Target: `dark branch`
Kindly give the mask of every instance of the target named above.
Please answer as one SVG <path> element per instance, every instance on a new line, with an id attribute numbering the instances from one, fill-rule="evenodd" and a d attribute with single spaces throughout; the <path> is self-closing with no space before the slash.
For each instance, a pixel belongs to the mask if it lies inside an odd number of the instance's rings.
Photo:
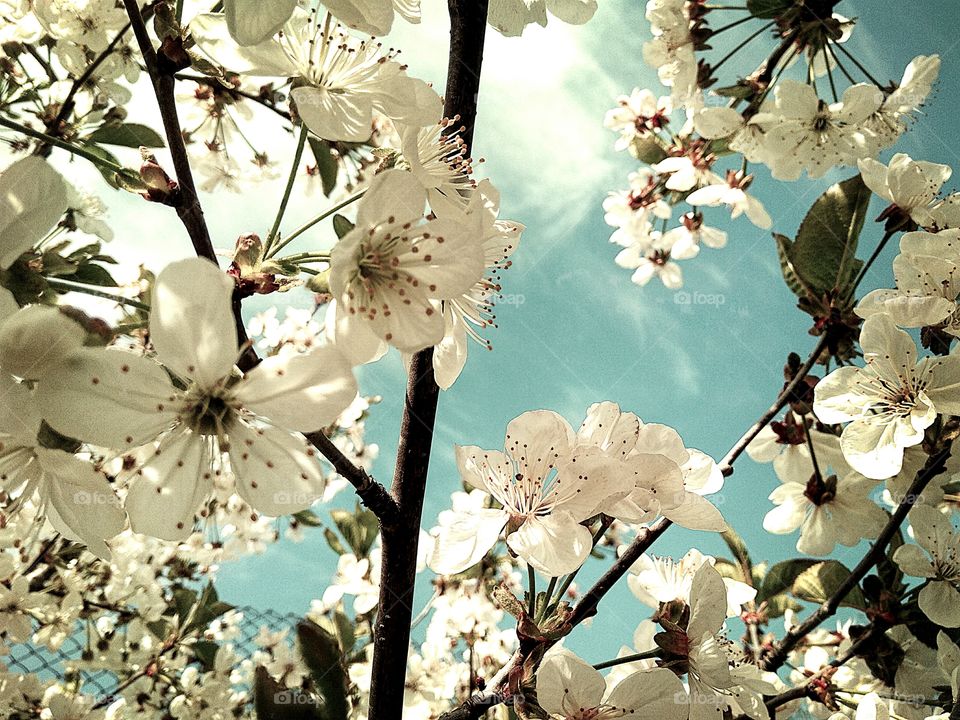
<path id="1" fill-rule="evenodd" d="M 333 466 L 336 471 L 353 485 L 359 498 L 377 517 L 384 526 L 399 524 L 400 518 L 399 509 L 395 501 L 388 491 L 342 453 L 338 447 L 322 432 L 308 433 L 307 438 Z"/>
<path id="2" fill-rule="evenodd" d="M 155 92 L 179 188 L 173 203 L 177 213 L 189 236 L 197 255 L 218 264 L 216 256 L 196 190 L 177 112 L 175 93 L 175 79 L 171 68 L 167 68 L 168 63 L 160 64 L 136 0 L 123 0 L 126 10 Z M 240 302 L 235 300 L 233 307 L 239 344 L 244 350 L 238 362 L 239 367 L 246 372 L 259 361 L 251 345 L 247 343 L 247 336 L 240 312 Z"/>
<path id="3" fill-rule="evenodd" d="M 405 675 L 411 625 L 419 534 L 439 391 L 434 377 L 432 347 L 416 353 L 411 361 L 392 492 L 400 513 L 400 523 L 382 528 L 382 568 L 378 614 L 374 631 L 373 682 L 369 702 L 369 717 L 385 720 L 402 717 Z M 460 134 L 468 152 L 472 145 L 486 26 L 487 0 L 448 0 L 451 34 L 444 114 L 451 118 L 458 116 L 464 129 Z"/>

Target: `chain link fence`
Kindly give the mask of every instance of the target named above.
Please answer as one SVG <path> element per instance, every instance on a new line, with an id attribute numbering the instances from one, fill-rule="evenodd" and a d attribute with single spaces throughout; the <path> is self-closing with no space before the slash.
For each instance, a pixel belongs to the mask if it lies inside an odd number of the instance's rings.
<path id="1" fill-rule="evenodd" d="M 10 647 L 10 653 L 2 659 L 11 672 L 36 675 L 42 680 L 64 680 L 64 672 L 81 660 L 85 647 L 85 637 L 83 633 L 77 633 L 67 639 L 57 651 L 51 651 L 44 647 L 29 643 L 15 644 Z M 285 629 L 292 630 L 301 617 L 295 614 L 286 614 L 245 606 L 234 609 L 244 616 L 238 626 L 239 636 L 231 641 L 237 654 L 242 658 L 250 657 L 257 648 L 254 639 L 263 627 L 275 632 Z M 78 671 L 82 691 L 100 699 L 112 696 L 117 688 L 119 681 L 115 674 L 108 670 L 82 670 Z"/>

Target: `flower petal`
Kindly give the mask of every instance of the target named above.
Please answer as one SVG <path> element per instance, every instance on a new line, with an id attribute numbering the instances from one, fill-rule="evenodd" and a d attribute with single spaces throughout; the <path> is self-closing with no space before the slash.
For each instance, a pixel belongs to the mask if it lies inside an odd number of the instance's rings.
<path id="1" fill-rule="evenodd" d="M 132 529 L 136 532 L 166 540 L 183 540 L 193 531 L 196 514 L 213 490 L 213 470 L 203 437 L 186 429 L 166 438 L 147 461 L 139 468 L 127 494 L 125 505 Z"/>
<path id="2" fill-rule="evenodd" d="M 172 426 L 179 410 L 176 391 L 162 367 L 153 361 L 126 351 L 94 348 L 83 348 L 70 354 L 49 373 L 57 379 L 39 383 L 37 394 L 37 402 L 46 421 L 61 434 L 110 448 L 122 449 L 145 444 Z"/>
<path id="3" fill-rule="evenodd" d="M 581 566 L 589 555 L 592 547 L 592 536 L 589 530 L 577 522 L 571 515 L 560 510 L 554 510 L 551 514 L 543 517 L 531 517 L 526 519 L 519 529 L 508 536 L 507 543 L 512 550 L 545 576 L 550 577 L 572 572 Z"/>
<path id="4" fill-rule="evenodd" d="M 255 45 L 270 39 L 280 30 L 289 19 L 297 5 L 297 0 L 273 0 L 266 2 L 259 0 L 224 0 L 223 7 L 225 18 L 230 34 L 240 46 Z"/>
<path id="5" fill-rule="evenodd" d="M 324 493 L 325 481 L 321 466 L 316 458 L 316 451 L 303 436 L 270 426 L 255 428 L 239 420 L 228 428 L 230 443 L 229 455 L 231 468 L 234 474 L 238 494 L 257 511 L 271 517 L 290 515 L 310 507 Z"/>
<path id="6" fill-rule="evenodd" d="M 231 373 L 238 354 L 236 328 L 231 302 L 235 282 L 210 261 L 200 258 L 191 258 L 169 264 L 157 277 L 152 296 L 150 320 L 150 333 L 160 361 L 182 377 L 196 380 L 205 388 L 211 388 Z"/>
<path id="7" fill-rule="evenodd" d="M 22 158 L 5 169 L 0 176 L 0 269 L 6 270 L 22 254 L 31 248 L 58 222 L 68 207 L 66 184 L 60 174 L 40 157 L 33 155 Z"/>
<path id="8" fill-rule="evenodd" d="M 350 363 L 334 345 L 317 347 L 306 354 L 278 355 L 266 358 L 240 381 L 235 396 L 247 409 L 286 429 L 310 432 L 328 426 L 357 396 L 357 386 Z"/>
<path id="9" fill-rule="evenodd" d="M 483 509 L 479 511 L 454 513 L 441 520 L 441 525 L 435 532 L 435 542 L 428 566 L 435 572 L 442 575 L 453 575 L 464 571 L 479 562 L 498 541 L 500 534 L 508 519 L 507 513 L 498 509 Z"/>

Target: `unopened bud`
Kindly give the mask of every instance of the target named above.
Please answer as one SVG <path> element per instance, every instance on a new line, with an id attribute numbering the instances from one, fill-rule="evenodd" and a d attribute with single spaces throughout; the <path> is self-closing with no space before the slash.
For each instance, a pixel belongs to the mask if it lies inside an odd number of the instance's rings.
<path id="1" fill-rule="evenodd" d="M 145 150 L 141 151 L 144 161 L 138 173 L 147 190 L 141 195 L 146 199 L 153 202 L 167 203 L 172 195 L 178 188 L 176 181 L 172 180 L 162 167 L 158 163 L 155 156 Z"/>

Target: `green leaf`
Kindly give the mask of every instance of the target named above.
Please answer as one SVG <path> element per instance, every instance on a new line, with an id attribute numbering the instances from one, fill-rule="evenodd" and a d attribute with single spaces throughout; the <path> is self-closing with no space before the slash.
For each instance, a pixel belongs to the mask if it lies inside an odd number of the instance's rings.
<path id="1" fill-rule="evenodd" d="M 308 509 L 295 513 L 293 516 L 298 523 L 306 527 L 321 527 L 322 523 L 317 514 Z"/>
<path id="2" fill-rule="evenodd" d="M 378 523 L 375 514 L 370 511 L 362 509 L 358 506 L 354 512 L 342 510 L 331 510 L 331 516 L 338 529 L 354 554 L 359 558 L 367 557 L 376 539 L 379 529 Z"/>
<path id="3" fill-rule="evenodd" d="M 87 263 L 78 267 L 72 278 L 78 282 L 105 287 L 117 287 L 117 283 L 108 271 L 103 267 L 97 264 Z"/>
<path id="4" fill-rule="evenodd" d="M 338 555 L 343 555 L 347 553 L 347 549 L 343 545 L 340 540 L 334 532 L 328 528 L 324 528 L 324 535 L 327 542 L 331 549 Z"/>
<path id="5" fill-rule="evenodd" d="M 89 141 L 111 145 L 136 148 L 142 146 L 153 148 L 164 147 L 164 142 L 162 138 L 156 131 L 149 127 L 138 123 L 125 123 L 117 125 L 103 125 L 84 139 Z"/>
<path id="6" fill-rule="evenodd" d="M 342 652 L 344 654 L 349 654 L 352 650 L 356 642 L 356 631 L 353 623 L 341 610 L 335 610 L 333 614 L 333 621 Z"/>
<path id="7" fill-rule="evenodd" d="M 111 153 L 98 145 L 91 142 L 84 142 L 83 146 L 86 151 L 116 166 L 121 166 L 120 161 Z M 114 170 L 107 169 L 99 165 L 95 165 L 107 183 L 115 189 L 119 189 L 121 186 L 117 178 L 117 174 Z"/>
<path id="8" fill-rule="evenodd" d="M 329 197 L 336 185 L 338 175 L 339 167 L 337 160 L 332 151 L 332 146 L 328 141 L 313 137 L 309 137 L 308 141 L 317 164 L 317 168 L 321 179 L 322 189 L 324 195 Z"/>
<path id="9" fill-rule="evenodd" d="M 198 662 L 202 665 L 204 671 L 213 671 L 216 654 L 219 649 L 219 645 L 214 642 L 206 640 L 199 640 L 191 645 L 190 648 Z"/>
<path id="10" fill-rule="evenodd" d="M 798 613 L 804 607 L 798 602 L 785 593 L 781 593 L 766 600 L 765 611 L 766 616 L 771 619 L 777 618 L 783 616 L 788 609 Z"/>
<path id="11" fill-rule="evenodd" d="M 339 643 L 336 637 L 315 623 L 305 620 L 297 624 L 297 631 L 301 654 L 324 701 L 322 716 L 327 720 L 346 720 L 349 713 L 348 691 L 349 685 Z"/>
<path id="12" fill-rule="evenodd" d="M 631 155 L 642 162 L 652 165 L 659 162 L 667 157 L 667 153 L 657 140 L 653 137 L 641 137 L 637 136 L 632 142 L 629 148 Z"/>
<path id="13" fill-rule="evenodd" d="M 811 567 L 818 564 L 817 560 L 799 558 L 778 563 L 771 567 L 764 578 L 763 583 L 759 586 L 756 601 L 761 602 L 790 589 L 798 576 Z"/>
<path id="14" fill-rule="evenodd" d="M 747 0 L 746 5 L 749 12 L 756 18 L 768 19 L 772 19 L 778 16 L 795 4 L 794 0 Z"/>
<path id="15" fill-rule="evenodd" d="M 836 593 L 840 586 L 851 574 L 849 569 L 838 561 L 830 560 L 819 562 L 799 574 L 793 583 L 792 590 L 793 595 L 799 599 L 817 603 L 823 603 Z M 867 605 L 861 589 L 857 586 L 852 589 L 843 599 L 840 605 L 865 610 Z"/>
<path id="16" fill-rule="evenodd" d="M 714 93 L 721 96 L 726 97 L 736 98 L 741 100 L 750 99 L 756 94 L 756 90 L 748 84 L 741 84 L 737 84 L 713 89 Z"/>
<path id="17" fill-rule="evenodd" d="M 355 227 L 354 223 L 353 223 L 341 214 L 335 214 L 332 220 L 334 230 L 339 240 L 341 239 Z"/>
<path id="18" fill-rule="evenodd" d="M 855 258 L 859 236 L 866 217 L 871 192 L 858 175 L 832 186 L 814 203 L 800 226 L 794 243 L 786 251 L 786 256 L 797 278 L 819 298 L 837 288 L 844 296 L 850 289 L 853 281 L 863 263 Z"/>

